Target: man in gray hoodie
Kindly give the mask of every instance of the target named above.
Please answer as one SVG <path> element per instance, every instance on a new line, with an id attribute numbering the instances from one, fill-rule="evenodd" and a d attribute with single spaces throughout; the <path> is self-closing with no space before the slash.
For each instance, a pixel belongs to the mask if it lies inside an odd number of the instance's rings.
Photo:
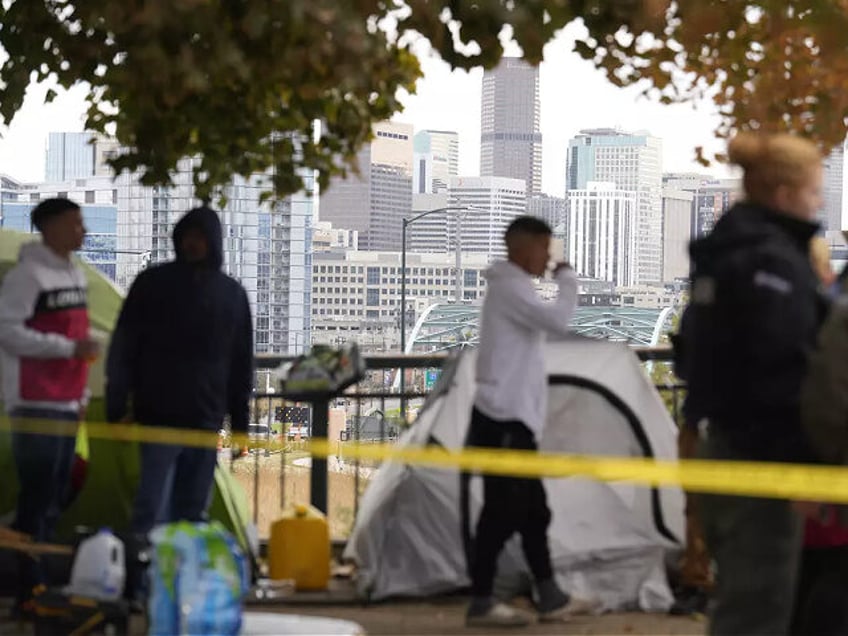
<path id="1" fill-rule="evenodd" d="M 477 390 L 467 442 L 468 446 L 518 450 L 536 450 L 546 421 L 548 388 L 543 352 L 545 335 L 567 335 L 576 303 L 577 285 L 575 273 L 567 264 L 558 264 L 552 273 L 560 288 L 556 302 L 544 302 L 535 290 L 533 278 L 544 276 L 548 268 L 551 230 L 546 223 L 534 217 L 525 216 L 512 221 L 505 234 L 509 260 L 496 263 L 486 272 L 487 290 L 480 321 L 480 341 L 477 357 Z M 472 581 L 472 599 L 466 621 L 469 626 L 524 626 L 530 622 L 531 616 L 493 599 L 493 587 L 498 556 L 507 540 L 516 532 L 521 534 L 523 550 L 537 585 L 539 619 L 544 622 L 557 622 L 592 609 L 592 603 L 571 597 L 559 588 L 553 576 L 547 534 L 551 517 L 542 480 L 486 475 L 484 479 L 484 503 L 473 542 L 469 547 L 469 568 Z"/>

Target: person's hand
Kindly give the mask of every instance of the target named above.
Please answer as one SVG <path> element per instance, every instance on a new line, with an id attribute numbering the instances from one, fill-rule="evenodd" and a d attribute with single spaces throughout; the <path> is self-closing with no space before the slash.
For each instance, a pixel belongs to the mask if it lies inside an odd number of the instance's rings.
<path id="1" fill-rule="evenodd" d="M 792 506 L 795 511 L 806 519 L 810 519 L 819 520 L 821 516 L 821 504 L 817 502 L 801 501 L 793 501 Z"/>
<path id="2" fill-rule="evenodd" d="M 555 264 L 552 270 L 553 276 L 559 275 L 560 271 L 568 270 L 572 269 L 571 265 L 567 262 L 562 261 Z"/>
<path id="3" fill-rule="evenodd" d="M 73 357 L 90 361 L 96 360 L 100 353 L 101 346 L 97 341 L 90 338 L 75 341 L 75 345 Z"/>

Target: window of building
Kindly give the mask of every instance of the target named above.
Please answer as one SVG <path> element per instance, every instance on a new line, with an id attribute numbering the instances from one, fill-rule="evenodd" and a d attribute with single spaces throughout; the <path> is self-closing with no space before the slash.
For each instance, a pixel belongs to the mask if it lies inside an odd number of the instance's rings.
<path id="1" fill-rule="evenodd" d="M 93 204 L 95 201 L 95 191 L 91 190 L 86 190 L 84 195 L 85 199 L 85 203 L 89 204 Z"/>
<path id="2" fill-rule="evenodd" d="M 367 267 L 367 284 L 372 285 L 380 285 L 380 267 Z"/>
<path id="3" fill-rule="evenodd" d="M 376 306 L 380 304 L 380 289 L 376 288 L 368 288 L 367 291 L 367 305 L 372 306 Z"/>

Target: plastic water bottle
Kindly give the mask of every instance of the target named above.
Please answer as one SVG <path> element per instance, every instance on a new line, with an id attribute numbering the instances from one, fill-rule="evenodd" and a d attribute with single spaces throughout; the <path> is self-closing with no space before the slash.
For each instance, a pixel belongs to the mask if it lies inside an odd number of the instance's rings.
<path id="1" fill-rule="evenodd" d="M 108 528 L 104 528 L 84 541 L 79 546 L 73 564 L 70 584 L 65 592 L 105 601 L 118 600 L 123 594 L 126 575 L 125 567 L 124 544 Z"/>

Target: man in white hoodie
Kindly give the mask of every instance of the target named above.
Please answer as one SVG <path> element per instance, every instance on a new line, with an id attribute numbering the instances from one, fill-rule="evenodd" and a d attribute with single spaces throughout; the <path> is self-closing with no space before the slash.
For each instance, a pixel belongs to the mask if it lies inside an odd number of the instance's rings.
<path id="1" fill-rule="evenodd" d="M 32 223 L 42 234 L 42 241 L 23 245 L 18 262 L 6 275 L 0 288 L 0 360 L 3 378 L 3 396 L 7 412 L 16 424 L 12 440 L 20 488 L 14 528 L 38 541 L 48 541 L 61 511 L 62 503 L 69 486 L 78 423 L 85 405 L 89 361 L 98 355 L 99 345 L 89 338 L 86 275 L 72 259 L 71 254 L 81 247 L 85 233 L 80 207 L 69 199 L 56 198 L 43 201 L 32 211 Z M 40 563 L 24 556 L 20 561 L 19 588 L 16 611 L 23 611 L 34 587 L 45 582 Z M 23 433 L 27 420 L 50 420 L 67 429 L 55 436 Z"/>
<path id="2" fill-rule="evenodd" d="M 476 376 L 478 385 L 467 442 L 468 446 L 535 451 L 546 421 L 548 388 L 543 349 L 546 335 L 567 335 L 576 302 L 577 286 L 575 273 L 567 264 L 558 264 L 552 273 L 560 288 L 556 302 L 544 302 L 536 291 L 533 278 L 544 276 L 548 268 L 551 228 L 540 219 L 525 216 L 512 221 L 505 234 L 509 260 L 496 263 L 486 273 L 487 291 L 482 310 Z M 498 557 L 506 541 L 516 532 L 521 535 L 523 550 L 537 585 L 539 619 L 544 622 L 555 622 L 592 609 L 588 602 L 572 598 L 560 589 L 553 576 L 547 534 L 551 517 L 542 480 L 486 475 L 484 479 L 484 503 L 473 540 L 469 546 L 469 569 L 472 581 L 472 600 L 465 620 L 469 626 L 525 626 L 532 617 L 494 599 L 493 587 Z"/>

